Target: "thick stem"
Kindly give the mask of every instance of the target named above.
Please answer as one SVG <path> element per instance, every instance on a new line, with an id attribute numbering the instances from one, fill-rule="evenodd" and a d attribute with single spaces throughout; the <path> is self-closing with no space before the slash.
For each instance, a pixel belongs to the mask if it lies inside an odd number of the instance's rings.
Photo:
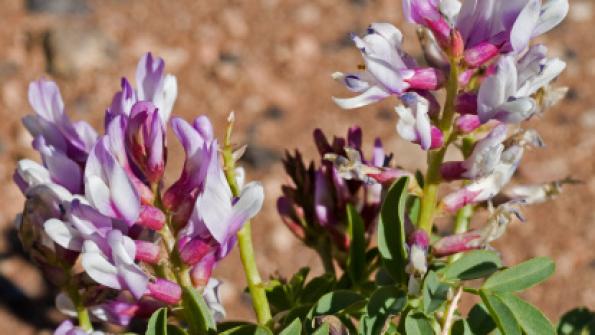
<path id="1" fill-rule="evenodd" d="M 251 226 L 250 222 L 246 222 L 237 234 L 240 256 L 248 285 L 249 290 L 252 300 L 252 304 L 259 324 L 266 325 L 272 318 L 264 286 L 256 263 L 254 250 L 252 241 Z M 231 134 L 233 122 L 232 116 L 230 116 L 230 124 L 228 127 L 225 139 L 223 151 L 224 169 L 227 181 L 234 196 L 239 196 L 240 189 L 237 183 L 235 173 L 235 161 L 233 155 L 233 149 L 231 143 Z"/>
<path id="2" fill-rule="evenodd" d="M 448 147 L 453 140 L 453 123 L 456 110 L 455 107 L 456 96 L 458 92 L 458 75 L 459 71 L 457 59 L 451 58 L 450 72 L 447 84 L 447 95 L 442 116 L 438 125 L 443 134 L 445 141 L 443 146 L 439 151 L 428 151 L 428 169 L 426 175 L 421 206 L 421 211 L 418 223 L 418 227 L 424 230 L 429 234 L 431 234 L 437 202 L 438 189 L 441 181 L 440 167 L 443 162 L 446 151 Z"/>
<path id="3" fill-rule="evenodd" d="M 84 305 L 78 290 L 75 285 L 69 284 L 69 287 L 67 289 L 67 293 L 69 297 L 74 304 L 77 315 L 79 327 L 88 332 L 92 332 L 93 328 L 88 311 Z"/>

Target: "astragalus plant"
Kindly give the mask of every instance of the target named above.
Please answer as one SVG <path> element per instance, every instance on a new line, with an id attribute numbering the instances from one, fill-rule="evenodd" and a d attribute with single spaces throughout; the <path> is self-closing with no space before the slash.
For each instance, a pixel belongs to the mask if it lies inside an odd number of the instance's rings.
<path id="1" fill-rule="evenodd" d="M 300 151 L 288 152 L 283 162 L 289 178 L 276 204 L 282 221 L 303 243 L 319 253 L 324 274 L 308 279 L 309 269 L 302 268 L 289 278 L 261 279 L 254 256 L 249 220 L 262 208 L 263 188 L 256 182 L 244 183 L 244 171 L 235 165 L 244 148 L 232 146 L 233 113 L 220 145 L 208 117 L 199 115 L 192 123 L 171 116 L 177 92 L 176 78 L 164 73 L 164 62 L 148 53 L 138 63 L 135 89 L 125 78 L 105 113 L 105 132 L 101 136 L 86 123 L 69 121 L 57 85 L 44 79 L 30 84 L 29 98 L 34 114 L 23 119 L 42 161 L 20 160 L 14 178 L 28 200 L 17 222 L 21 241 L 49 280 L 62 291 L 55 301 L 61 312 L 78 320 L 62 322 L 55 334 L 100 334 L 105 322 L 126 327 L 133 320 L 145 320 L 148 334 L 523 334 L 584 334 L 594 329 L 593 313 L 581 308 L 566 315 L 556 328 L 540 311 L 517 294 L 547 279 L 555 270 L 554 262 L 543 256 L 516 265 L 504 264 L 491 243 L 501 237 L 512 223 L 523 220 L 522 207 L 550 200 L 572 179 L 548 181 L 538 185 L 521 185 L 511 182 L 525 152 L 544 145 L 540 135 L 524 125 L 563 98 L 566 89 L 552 84 L 565 68 L 563 60 L 547 57 L 547 47 L 532 40 L 559 25 L 570 7 L 566 0 L 403 0 L 403 13 L 408 22 L 416 25 L 425 62 L 419 63 L 402 49 L 404 38 L 400 30 L 390 23 L 372 23 L 364 34 L 351 36 L 363 59 L 356 72 L 332 74 L 355 95 L 332 99 L 344 109 L 359 108 L 388 98 L 395 103 L 396 134 L 428 153 L 426 171 L 406 171 L 396 165 L 407 157 L 389 155 L 378 138 L 370 151 L 365 153 L 362 128 L 350 127 L 345 138 L 328 139 L 320 129 L 314 130 L 314 142 L 321 156 L 318 162 L 306 163 Z M 225 314 L 216 292 L 220 282 L 210 276 L 214 267 L 238 243 L 257 323 L 223 321 Z M 187 154 L 178 179 L 169 185 L 162 180 L 167 161 L 166 129 L 170 127 Z M 464 295 L 475 296 L 476 304 L 466 314 L 459 308 Z M 448 150 L 459 153 L 459 160 L 444 161 Z"/>

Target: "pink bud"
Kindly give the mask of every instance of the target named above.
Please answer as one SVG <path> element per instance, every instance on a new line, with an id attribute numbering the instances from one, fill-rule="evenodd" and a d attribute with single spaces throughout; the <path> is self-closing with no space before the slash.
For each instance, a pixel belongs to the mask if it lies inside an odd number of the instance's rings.
<path id="1" fill-rule="evenodd" d="M 158 231 L 162 229 L 165 223 L 166 219 L 165 214 L 159 209 L 153 206 L 147 205 L 143 205 L 141 208 L 140 216 L 138 220 L 137 224 L 153 230 Z"/>
<path id="2" fill-rule="evenodd" d="M 488 42 L 483 42 L 472 48 L 465 51 L 464 55 L 464 59 L 467 64 L 471 67 L 475 68 L 480 66 L 486 63 L 495 57 L 499 54 L 499 48 L 496 46 Z"/>
<path id="3" fill-rule="evenodd" d="M 460 87 L 466 87 L 469 83 L 475 74 L 476 71 L 473 69 L 468 69 L 459 74 L 458 82 Z"/>
<path id="4" fill-rule="evenodd" d="M 449 24 L 443 17 L 438 20 L 426 20 L 426 25 L 433 33 L 439 43 L 444 49 L 448 49 L 450 46 L 450 41 L 451 29 Z"/>
<path id="5" fill-rule="evenodd" d="M 396 180 L 397 179 L 406 175 L 402 170 L 395 169 L 389 168 L 383 168 L 380 173 L 374 174 L 369 174 L 367 175 L 376 181 L 381 184 L 389 184 Z"/>
<path id="6" fill-rule="evenodd" d="M 455 122 L 455 126 L 458 132 L 463 133 L 461 134 L 466 134 L 470 133 L 476 129 L 481 125 L 481 121 L 477 115 L 467 114 L 468 115 L 463 115 L 457 118 Z"/>
<path id="7" fill-rule="evenodd" d="M 442 133 L 440 129 L 434 126 L 432 126 L 431 131 L 431 144 L 430 149 L 437 149 L 442 147 L 444 143 L 444 138 Z"/>
<path id="8" fill-rule="evenodd" d="M 410 85 L 410 88 L 414 90 L 416 89 L 425 90 L 435 90 L 441 87 L 445 80 L 443 73 L 441 71 L 434 68 L 420 68 L 414 69 L 414 73 L 412 77 L 406 80 Z"/>
<path id="9" fill-rule="evenodd" d="M 157 278 L 154 282 L 150 282 L 148 285 L 150 296 L 158 300 L 170 305 L 176 304 L 180 301 L 181 297 L 181 289 L 179 285 L 173 282 L 161 278 Z"/>
<path id="10" fill-rule="evenodd" d="M 179 248 L 180 252 L 180 256 L 183 262 L 188 265 L 193 265 L 200 261 L 202 258 L 214 249 L 209 243 L 203 241 L 198 238 L 187 241 L 180 241 L 180 245 Z"/>
<path id="11" fill-rule="evenodd" d="M 135 240 L 136 250 L 135 259 L 149 264 L 158 264 L 160 257 L 160 247 L 154 243 L 146 241 L 139 240 Z"/>
<path id="12" fill-rule="evenodd" d="M 216 263 L 215 255 L 211 254 L 204 257 L 201 261 L 194 265 L 192 269 L 190 274 L 193 285 L 197 287 L 205 287 L 210 279 L 213 269 Z"/>
<path id="13" fill-rule="evenodd" d="M 463 162 L 457 161 L 451 162 L 446 162 L 441 165 L 440 171 L 442 178 L 448 181 L 454 180 L 461 179 L 462 174 L 468 170 L 463 166 Z"/>
<path id="14" fill-rule="evenodd" d="M 408 236 L 408 243 L 410 246 L 414 246 L 414 245 L 423 249 L 426 249 L 429 245 L 429 237 L 427 233 L 423 230 L 422 229 L 418 229 L 414 231 Z"/>
<path id="15" fill-rule="evenodd" d="M 441 239 L 434 244 L 432 248 L 432 253 L 437 257 L 442 257 L 451 255 L 457 253 L 477 249 L 481 246 L 480 245 L 481 235 L 477 232 L 468 232 L 466 233 L 448 236 Z"/>

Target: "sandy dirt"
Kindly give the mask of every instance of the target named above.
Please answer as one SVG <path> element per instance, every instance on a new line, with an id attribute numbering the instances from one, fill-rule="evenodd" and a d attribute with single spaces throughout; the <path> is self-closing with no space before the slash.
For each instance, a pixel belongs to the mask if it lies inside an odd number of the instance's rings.
<path id="1" fill-rule="evenodd" d="M 201 114 L 207 114 L 218 127 L 220 136 L 228 113 L 234 110 L 238 121 L 237 142 L 249 143 L 251 151 L 247 164 L 249 179 L 262 180 L 267 196 L 265 208 L 252 224 L 260 269 L 265 277 L 275 273 L 286 275 L 304 265 L 314 265 L 315 271 L 320 271 L 314 254 L 299 244 L 279 220 L 274 205 L 285 179 L 280 161 L 284 148 L 300 147 L 308 158 L 315 158 L 315 148 L 311 140 L 312 129 L 319 126 L 330 134 L 344 134 L 349 125 L 362 124 L 368 148 L 375 136 L 381 137 L 400 165 L 407 168 L 423 167 L 424 157 L 415 146 L 401 141 L 393 129 L 397 118 L 390 101 L 354 111 L 343 111 L 333 104 L 331 96 L 348 95 L 342 86 L 332 81 L 330 75 L 333 71 L 354 69 L 362 61 L 347 37 L 350 32 L 363 32 L 370 21 L 386 21 L 401 25 L 408 39 L 405 47 L 418 57 L 419 51 L 413 27 L 403 25 L 399 0 L 339 0 L 163 1 L 113 0 L 80 2 L 61 0 L 52 8 L 33 8 L 38 1 L 5 0 L 0 2 L 2 21 L 0 32 L 0 176 L 3 186 L 0 195 L 0 323 L 3 334 L 25 334 L 48 333 L 62 318 L 53 308 L 53 292 L 21 251 L 11 221 L 21 209 L 24 199 L 10 179 L 16 162 L 20 158 L 38 158 L 30 148 L 30 139 L 19 120 L 30 111 L 26 91 L 28 82 L 45 75 L 59 81 L 69 113 L 74 120 L 84 119 L 99 127 L 112 95 L 119 87 L 119 76 L 133 77 L 136 61 L 147 50 L 166 59 L 167 70 L 178 77 L 179 94 L 174 113 L 189 119 Z M 550 47 L 550 52 L 568 62 L 568 68 L 559 82 L 570 87 L 570 94 L 561 104 L 529 123 L 541 133 L 547 144 L 545 149 L 532 151 L 526 156 L 514 182 L 550 181 L 570 176 L 582 180 L 583 184 L 568 188 L 554 201 L 525 210 L 527 223 L 513 225 L 506 237 L 496 243 L 506 263 L 512 264 L 534 256 L 551 256 L 557 263 L 557 272 L 548 282 L 528 291 L 525 296 L 554 319 L 573 306 L 582 305 L 595 309 L 595 158 L 595 40 L 593 14 L 595 5 L 589 0 L 572 0 L 570 17 L 544 40 Z M 237 252 L 233 252 L 217 269 L 216 276 L 225 282 L 221 293 L 230 319 L 253 318 L 249 303 L 242 291 L 245 286 Z M 183 157 L 179 145 L 171 139 L 169 181 L 176 177 Z"/>

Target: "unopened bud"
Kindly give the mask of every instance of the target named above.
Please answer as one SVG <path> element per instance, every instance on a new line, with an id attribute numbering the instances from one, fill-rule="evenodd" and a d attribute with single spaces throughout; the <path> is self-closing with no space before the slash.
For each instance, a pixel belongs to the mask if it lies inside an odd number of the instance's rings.
<path id="1" fill-rule="evenodd" d="M 147 241 L 135 240 L 136 249 L 135 258 L 136 260 L 144 262 L 150 264 L 158 264 L 160 257 L 160 247 L 154 243 Z"/>
<path id="2" fill-rule="evenodd" d="M 474 68 L 481 66 L 488 62 L 498 55 L 499 55 L 499 48 L 496 46 L 488 42 L 483 42 L 472 48 L 465 51 L 463 56 L 466 64 L 471 67 Z"/>
<path id="3" fill-rule="evenodd" d="M 162 229 L 165 223 L 166 219 L 165 214 L 159 209 L 153 206 L 147 205 L 143 205 L 140 214 L 139 219 L 137 223 L 142 226 L 153 230 L 158 231 Z"/>
<path id="4" fill-rule="evenodd" d="M 448 236 L 445 237 L 436 242 L 432 247 L 432 254 L 437 257 L 443 257 L 452 255 L 458 253 L 472 250 L 477 249 L 481 247 L 482 235 L 478 232 L 468 232 L 466 233 Z"/>
<path id="5" fill-rule="evenodd" d="M 182 292 L 179 285 L 166 279 L 158 278 L 154 282 L 150 282 L 148 285 L 149 292 L 152 297 L 167 304 L 173 305 L 178 303 L 180 301 Z"/>
<path id="6" fill-rule="evenodd" d="M 467 114 L 465 115 L 460 115 L 455 122 L 455 126 L 458 132 L 462 134 L 468 134 L 472 132 L 482 125 L 478 115 Z"/>
<path id="7" fill-rule="evenodd" d="M 193 265 L 201 261 L 203 257 L 213 250 L 213 247 L 208 243 L 203 241 L 198 238 L 187 241 L 181 241 L 179 248 L 180 252 L 180 257 L 185 264 L 189 265 Z"/>

